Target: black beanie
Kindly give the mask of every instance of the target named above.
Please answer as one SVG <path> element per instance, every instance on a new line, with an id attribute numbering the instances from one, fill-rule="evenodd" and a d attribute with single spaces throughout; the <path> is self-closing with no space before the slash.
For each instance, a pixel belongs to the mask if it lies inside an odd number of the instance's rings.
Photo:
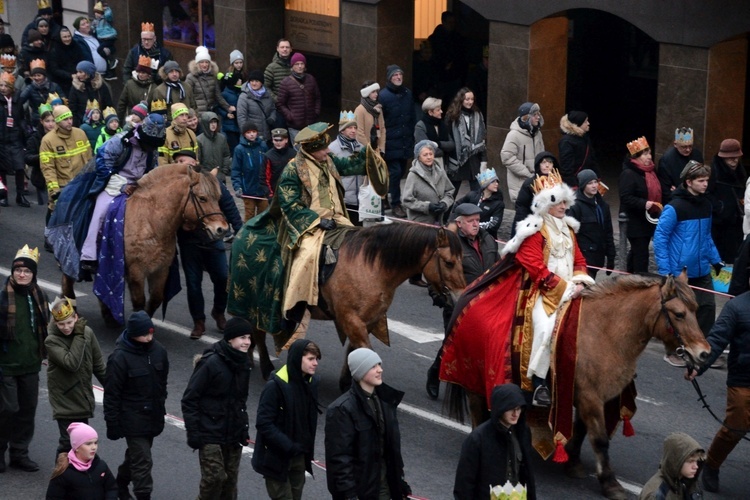
<path id="1" fill-rule="evenodd" d="M 139 337 L 150 333 L 154 333 L 155 328 L 151 318 L 145 311 L 137 311 L 132 313 L 128 319 L 126 327 L 126 337 L 131 338 Z"/>
<path id="2" fill-rule="evenodd" d="M 224 329 L 223 338 L 226 341 L 245 335 L 248 335 L 252 333 L 252 325 L 245 319 L 237 317 L 233 317 L 228 320 Z"/>
<path id="3" fill-rule="evenodd" d="M 19 267 L 25 267 L 31 270 L 33 274 L 34 278 L 36 278 L 37 272 L 37 262 L 30 258 L 26 257 L 17 257 L 13 262 L 12 269 Z"/>
<path id="4" fill-rule="evenodd" d="M 259 131 L 258 127 L 255 123 L 251 122 L 246 122 L 242 127 L 242 134 L 252 130 L 253 131 Z"/>
<path id="5" fill-rule="evenodd" d="M 256 80 L 262 83 L 264 82 L 264 74 L 262 71 L 258 70 L 254 70 L 249 72 L 247 79 L 248 83 L 250 81 Z"/>
<path id="6" fill-rule="evenodd" d="M 577 111 L 573 110 L 568 113 L 568 120 L 572 123 L 580 127 L 585 122 L 588 117 L 587 113 L 581 111 Z"/>

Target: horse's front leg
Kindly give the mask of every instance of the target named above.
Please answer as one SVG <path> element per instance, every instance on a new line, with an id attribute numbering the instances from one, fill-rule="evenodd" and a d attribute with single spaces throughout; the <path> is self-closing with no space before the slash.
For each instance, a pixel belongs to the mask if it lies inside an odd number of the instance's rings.
<path id="1" fill-rule="evenodd" d="M 149 295 L 148 306 L 146 307 L 146 311 L 151 317 L 155 313 L 162 304 L 164 296 L 165 288 L 169 273 L 169 266 L 160 268 L 158 272 L 152 274 L 148 277 Z M 144 290 L 142 286 L 140 290 Z"/>
<path id="2" fill-rule="evenodd" d="M 74 280 L 68 276 L 62 273 L 61 280 L 61 288 L 62 296 L 66 297 L 71 300 L 74 307 L 76 307 L 76 298 L 74 286 Z"/>
<path id="3" fill-rule="evenodd" d="M 578 408 L 578 418 L 582 421 L 589 433 L 589 439 L 597 460 L 597 476 L 601 485 L 603 495 L 610 499 L 617 500 L 624 500 L 628 498 L 626 491 L 617 480 L 614 472 L 610 466 L 608 453 L 610 442 L 606 431 L 604 413 L 604 402 L 600 400 L 589 400 L 587 401 L 579 401 Z"/>
<path id="4" fill-rule="evenodd" d="M 568 476 L 574 478 L 582 478 L 586 477 L 586 472 L 580 459 L 582 445 L 586 435 L 587 429 L 585 424 L 577 413 L 574 424 L 572 437 L 568 442 L 565 447 L 567 453 L 569 458 L 565 465 L 565 471 Z"/>
<path id="5" fill-rule="evenodd" d="M 346 392 L 351 386 L 352 378 L 348 365 L 347 359 L 349 354 L 354 350 L 361 347 L 371 348 L 371 344 L 369 340 L 369 335 L 367 327 L 359 317 L 352 316 L 344 319 L 336 318 L 335 324 L 340 336 L 344 334 L 348 337 L 349 341 L 347 345 L 346 356 L 342 368 L 339 381 L 340 389 L 342 393 Z"/>
<path id="6" fill-rule="evenodd" d="M 127 274 L 126 278 L 128 283 L 133 311 L 143 310 L 145 307 L 145 277 L 141 271 L 132 271 L 133 266 L 129 266 L 126 272 Z"/>

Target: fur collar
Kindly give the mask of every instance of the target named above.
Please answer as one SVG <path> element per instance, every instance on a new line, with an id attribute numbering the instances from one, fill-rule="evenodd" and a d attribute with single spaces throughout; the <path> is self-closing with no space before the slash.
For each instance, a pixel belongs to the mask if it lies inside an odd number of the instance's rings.
<path id="1" fill-rule="evenodd" d="M 189 73 L 196 77 L 199 77 L 204 74 L 200 71 L 197 61 L 193 60 L 188 63 L 188 69 Z M 219 72 L 218 65 L 213 61 L 211 61 L 210 68 L 209 72 L 205 75 L 211 76 L 215 79 Z"/>
<path id="2" fill-rule="evenodd" d="M 580 136 L 584 136 L 586 132 L 582 128 L 575 124 L 570 121 L 567 114 L 564 114 L 560 120 L 560 128 L 563 133 L 571 135 Z"/>
<path id="3" fill-rule="evenodd" d="M 516 253 L 524 240 L 540 231 L 544 223 L 542 217 L 537 215 L 531 214 L 516 224 L 516 233 L 514 237 L 508 241 L 501 251 L 501 258 L 510 253 Z M 580 222 L 574 218 L 566 215 L 563 220 L 574 233 L 577 233 L 580 227 Z"/>
<path id="4" fill-rule="evenodd" d="M 93 78 L 90 79 L 91 85 L 94 90 L 99 90 L 102 86 L 104 82 L 102 75 L 100 73 L 96 72 Z M 85 82 L 81 82 L 79 79 L 74 76 L 72 80 L 72 85 L 76 90 L 81 91 L 85 91 Z"/>

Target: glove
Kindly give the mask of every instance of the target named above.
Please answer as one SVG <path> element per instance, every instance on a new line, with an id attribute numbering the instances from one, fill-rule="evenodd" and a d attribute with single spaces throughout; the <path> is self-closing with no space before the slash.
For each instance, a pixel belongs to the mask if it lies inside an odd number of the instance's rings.
<path id="1" fill-rule="evenodd" d="M 430 203 L 428 208 L 429 212 L 430 213 L 434 214 L 438 214 L 443 212 L 442 205 L 440 202 L 432 202 L 434 203 Z"/>
<path id="2" fill-rule="evenodd" d="M 432 299 L 434 307 L 444 308 L 447 304 L 447 296 L 443 294 L 433 291 L 432 287 L 428 288 L 428 293 Z"/>
<path id="3" fill-rule="evenodd" d="M 122 433 L 119 427 L 120 426 L 107 426 L 107 438 L 111 440 L 117 440 L 123 437 Z"/>
<path id="4" fill-rule="evenodd" d="M 482 161 L 481 163 L 480 161 L 480 172 L 483 172 L 487 170 L 487 163 L 486 161 Z"/>
<path id="5" fill-rule="evenodd" d="M 716 275 L 718 276 L 720 273 L 722 269 L 726 264 L 722 261 L 719 262 L 712 265 Z"/>
<path id="6" fill-rule="evenodd" d="M 195 436 L 189 434 L 188 437 L 187 441 L 188 445 L 191 449 L 200 449 L 202 446 L 202 441 L 198 438 Z"/>
<path id="7" fill-rule="evenodd" d="M 441 202 L 439 203 L 440 207 L 439 213 L 444 213 L 448 208 L 447 204 L 445 202 Z"/>
<path id="8" fill-rule="evenodd" d="M 412 494 L 412 490 L 409 484 L 402 478 L 401 480 L 400 478 L 400 487 L 402 495 L 403 498 L 407 498 Z"/>
<path id="9" fill-rule="evenodd" d="M 319 223 L 319 227 L 324 230 L 326 230 L 326 231 L 335 229 L 337 227 L 336 222 L 332 219 L 330 219 L 322 218 Z"/>
<path id="10" fill-rule="evenodd" d="M 242 198 L 242 189 L 239 189 L 235 190 L 235 197 L 240 198 Z"/>
<path id="11" fill-rule="evenodd" d="M 60 193 L 60 189 L 58 188 L 54 188 L 49 190 L 48 191 L 48 195 L 49 199 L 55 201 L 59 197 Z"/>

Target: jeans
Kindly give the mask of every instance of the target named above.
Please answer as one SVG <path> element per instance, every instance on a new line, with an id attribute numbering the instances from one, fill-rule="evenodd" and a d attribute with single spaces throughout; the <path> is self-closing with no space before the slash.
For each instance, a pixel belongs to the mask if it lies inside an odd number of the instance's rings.
<path id="1" fill-rule="evenodd" d="M 9 456 L 11 461 L 28 458 L 28 449 L 34 434 L 36 409 L 37 409 L 39 386 L 39 372 L 15 376 L 5 375 L 0 382 L 2 384 L 3 400 L 0 406 L 0 453 L 3 454 L 9 446 Z"/>
<path id="2" fill-rule="evenodd" d="M 402 177 L 406 170 L 406 159 L 392 159 L 387 161 L 387 165 L 389 173 L 389 187 L 390 203 L 392 207 L 401 205 L 401 189 L 400 185 Z"/>
<path id="3" fill-rule="evenodd" d="M 210 248 L 200 247 L 197 243 L 185 242 L 179 242 L 180 257 L 185 277 L 187 291 L 189 311 L 193 320 L 205 319 L 204 300 L 202 289 L 202 282 L 204 269 L 208 273 L 214 287 L 213 310 L 217 313 L 222 313 L 226 310 L 227 300 L 228 266 L 223 241 L 213 242 Z"/>

